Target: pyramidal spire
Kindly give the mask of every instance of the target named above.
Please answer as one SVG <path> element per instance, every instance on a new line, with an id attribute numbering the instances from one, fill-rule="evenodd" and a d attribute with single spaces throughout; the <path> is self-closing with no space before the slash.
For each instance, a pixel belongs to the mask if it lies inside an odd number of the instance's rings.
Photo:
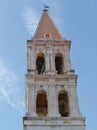
<path id="1" fill-rule="evenodd" d="M 38 25 L 36 31 L 34 35 L 34 38 L 37 38 L 35 39 L 40 38 L 50 38 L 61 39 L 62 37 L 56 27 L 49 15 L 48 12 L 48 8 L 50 7 L 46 6 L 45 6 L 43 10 L 43 12 Z"/>

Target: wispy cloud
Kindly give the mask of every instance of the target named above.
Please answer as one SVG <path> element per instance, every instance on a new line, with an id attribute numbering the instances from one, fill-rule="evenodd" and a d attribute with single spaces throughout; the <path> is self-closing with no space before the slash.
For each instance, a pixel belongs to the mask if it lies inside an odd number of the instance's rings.
<path id="1" fill-rule="evenodd" d="M 17 83 L 17 76 L 13 70 L 12 71 L 12 66 L 5 61 L 1 59 L 0 60 L 0 103 L 4 103 L 3 102 L 7 103 L 13 107 L 19 109 L 20 111 L 20 107 L 23 111 L 24 107 L 24 102 L 22 97 L 21 96 L 21 91 L 19 87 L 18 88 L 16 81 Z"/>
<path id="2" fill-rule="evenodd" d="M 34 10 L 29 7 L 25 7 L 22 14 L 23 19 L 25 24 L 27 28 L 27 30 L 32 37 L 36 29 L 39 19 L 39 14 Z"/>

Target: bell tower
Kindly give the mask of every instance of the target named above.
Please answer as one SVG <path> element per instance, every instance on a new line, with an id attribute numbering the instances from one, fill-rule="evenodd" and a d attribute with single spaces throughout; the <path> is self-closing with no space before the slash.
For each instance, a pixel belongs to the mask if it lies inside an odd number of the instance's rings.
<path id="1" fill-rule="evenodd" d="M 65 130 L 85 130 L 85 119 L 81 113 L 80 112 L 78 101 L 77 92 L 77 76 L 72 68 L 70 56 L 70 51 L 71 41 L 62 38 L 61 34 L 58 31 L 48 13 L 48 9 L 45 7 L 43 10 L 41 18 L 38 25 L 35 33 L 32 39 L 27 41 L 27 64 L 26 85 L 26 113 L 24 117 L 23 118 L 23 129 L 26 130 L 60 130 L 58 129 Z"/>

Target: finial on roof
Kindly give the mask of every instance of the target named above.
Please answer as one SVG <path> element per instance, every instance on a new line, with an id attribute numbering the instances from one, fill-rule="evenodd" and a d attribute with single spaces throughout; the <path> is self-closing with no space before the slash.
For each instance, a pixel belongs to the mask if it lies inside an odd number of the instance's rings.
<path id="1" fill-rule="evenodd" d="M 45 5 L 44 6 L 43 12 L 44 11 L 48 11 L 49 6 Z"/>

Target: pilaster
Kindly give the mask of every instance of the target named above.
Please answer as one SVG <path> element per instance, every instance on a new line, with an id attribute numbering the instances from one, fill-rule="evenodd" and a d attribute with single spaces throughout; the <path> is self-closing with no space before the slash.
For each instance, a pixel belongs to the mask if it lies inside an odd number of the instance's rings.
<path id="1" fill-rule="evenodd" d="M 77 81 L 76 83 L 75 79 L 70 79 L 69 82 L 70 92 L 69 96 L 70 100 L 69 99 L 70 103 L 70 109 L 71 113 L 70 111 L 70 116 L 77 117 L 78 116 L 79 117 L 83 115 L 80 113 L 80 110 L 78 101 L 77 90 L 76 92 L 77 85 Z"/>
<path id="2" fill-rule="evenodd" d="M 49 92 L 48 99 L 48 116 L 51 117 L 60 117 L 60 115 L 58 109 L 58 105 L 56 91 L 56 87 L 55 80 L 53 79 L 49 79 L 49 85 L 48 92 L 49 90 L 48 94 Z"/>
<path id="3" fill-rule="evenodd" d="M 30 83 L 32 82 L 28 80 L 26 84 L 26 105 L 27 103 L 26 108 L 27 109 L 26 116 L 30 117 L 28 116 L 35 117 L 37 116 L 36 111 L 36 106 L 35 95 L 35 91 L 34 87 L 36 87 L 32 84 L 34 83 Z"/>
<path id="4" fill-rule="evenodd" d="M 66 72 L 72 69 L 72 67 L 70 57 L 69 47 L 68 46 L 64 46 L 65 53 L 64 54 L 64 72 Z"/>

